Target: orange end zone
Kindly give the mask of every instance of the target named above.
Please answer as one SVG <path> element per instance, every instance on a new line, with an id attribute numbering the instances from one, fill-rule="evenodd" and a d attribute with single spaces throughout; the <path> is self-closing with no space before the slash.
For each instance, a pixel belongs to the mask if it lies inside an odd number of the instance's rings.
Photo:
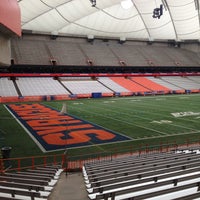
<path id="1" fill-rule="evenodd" d="M 52 151 L 59 150 L 67 148 L 73 148 L 82 147 L 101 144 L 117 142 L 129 140 L 131 139 L 125 136 L 103 128 L 99 126 L 78 118 L 74 116 L 66 114 L 62 114 L 58 111 L 54 109 L 38 103 L 32 104 L 12 104 L 6 105 L 6 107 L 24 128 L 33 139 L 38 145 L 42 151 Z"/>

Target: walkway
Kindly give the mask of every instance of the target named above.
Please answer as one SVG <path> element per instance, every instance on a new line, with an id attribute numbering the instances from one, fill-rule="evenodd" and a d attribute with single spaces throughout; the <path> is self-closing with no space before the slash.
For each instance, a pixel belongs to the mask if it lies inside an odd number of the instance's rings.
<path id="1" fill-rule="evenodd" d="M 67 200 L 65 199 L 72 200 L 89 200 L 85 186 L 83 177 L 81 172 L 72 173 L 68 173 L 67 177 L 66 174 L 63 172 L 60 177 L 59 181 L 58 182 L 48 199 L 49 200 Z"/>

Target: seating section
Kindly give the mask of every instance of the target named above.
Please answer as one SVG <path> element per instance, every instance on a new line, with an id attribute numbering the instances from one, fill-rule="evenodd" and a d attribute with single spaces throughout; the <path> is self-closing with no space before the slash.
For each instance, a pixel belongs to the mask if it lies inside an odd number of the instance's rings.
<path id="1" fill-rule="evenodd" d="M 158 91 L 156 92 L 160 91 L 163 91 L 165 93 L 169 92 L 170 89 L 161 85 L 150 80 L 144 77 L 135 77 L 130 79 L 137 83 L 146 87 L 147 88 L 148 88 L 153 91 Z"/>
<path id="2" fill-rule="evenodd" d="M 49 41 L 46 43 L 50 53 L 51 53 L 51 58 L 54 58 L 57 62 L 58 65 L 87 65 L 87 59 L 82 52 L 79 47 L 78 44 L 70 42 L 65 42 L 57 41 L 51 42 Z"/>
<path id="3" fill-rule="evenodd" d="M 197 83 L 200 83 L 200 78 L 197 76 L 189 76 L 191 77 L 186 77 L 191 80 L 192 80 Z"/>
<path id="4" fill-rule="evenodd" d="M 125 61 L 125 63 L 129 66 L 149 66 L 147 65 L 154 66 L 179 66 L 177 65 L 184 66 L 198 66 L 199 64 L 199 57 L 196 55 L 194 58 L 194 53 L 189 51 L 178 48 L 162 46 L 153 46 L 155 45 L 149 46 L 136 44 L 129 42 L 125 43 L 127 44 L 121 45 L 119 48 L 119 45 L 111 45 L 110 47 L 120 59 Z"/>
<path id="5" fill-rule="evenodd" d="M 10 80 L 7 78 L 0 78 L 0 96 L 18 96 L 18 94 L 16 90 L 12 80 Z"/>
<path id="6" fill-rule="evenodd" d="M 154 82 L 170 89 L 170 90 L 177 91 L 175 90 L 180 90 L 183 89 L 169 82 L 164 80 L 164 79 L 161 78 L 163 77 L 148 77 L 146 78 Z"/>
<path id="7" fill-rule="evenodd" d="M 139 51 L 140 47 L 141 46 L 133 45 L 125 45 L 127 44 L 121 45 L 114 44 L 110 46 L 110 47 L 115 54 L 116 54 L 119 59 L 125 62 L 127 66 L 144 66 L 148 65 L 146 60 L 142 53 Z"/>
<path id="8" fill-rule="evenodd" d="M 12 172 L 14 173 L 4 172 L 6 173 L 0 175 L 0 199 L 5 199 L 30 200 L 47 200 L 49 195 L 50 195 L 58 180 L 63 170 L 58 166 L 47 166 L 45 167 L 38 167 L 34 169 L 30 169 L 22 172 Z"/>
<path id="9" fill-rule="evenodd" d="M 168 76 L 166 77 L 162 77 L 162 81 L 163 80 L 172 84 L 176 86 L 186 90 L 199 89 L 200 87 L 200 83 L 194 82 L 194 81 L 189 79 L 185 77 L 173 76 Z"/>
<path id="10" fill-rule="evenodd" d="M 105 85 L 113 91 L 116 92 L 130 92 L 130 91 L 120 85 L 111 79 L 112 78 L 106 77 L 99 77 L 98 80 L 99 82 Z"/>
<path id="11" fill-rule="evenodd" d="M 57 80 L 53 80 L 53 78 L 18 78 L 16 81 L 17 84 L 19 89 L 21 92 L 22 96 L 26 96 L 43 95 L 54 95 L 65 94 L 69 94 L 69 93 Z"/>
<path id="12" fill-rule="evenodd" d="M 167 77 L 161 77 L 157 78 L 153 77 L 127 77 L 129 78 L 121 77 L 99 77 L 94 80 L 89 77 L 60 77 L 58 81 L 50 77 L 20 77 L 13 81 L 6 78 L 0 78 L 0 96 L 5 97 L 17 97 L 21 95 L 25 97 L 26 96 L 34 96 L 57 95 L 80 95 L 85 94 L 90 95 L 93 93 L 102 93 L 106 96 L 111 96 L 118 93 L 122 96 L 125 95 L 141 94 L 156 93 L 168 93 L 174 91 L 182 91 L 183 94 L 187 90 L 192 90 L 192 92 L 199 92 L 200 86 L 200 77 L 198 76 L 183 77 L 173 76 Z"/>
<path id="13" fill-rule="evenodd" d="M 66 88 L 68 88 L 72 93 L 73 94 L 88 94 L 101 92 L 102 93 L 112 93 L 112 91 L 107 88 L 103 85 L 97 81 L 95 80 L 76 80 L 72 81 L 62 81 L 62 82 Z"/>
<path id="14" fill-rule="evenodd" d="M 123 77 L 111 77 L 110 79 L 114 81 L 118 84 L 132 92 L 142 93 L 146 92 L 150 92 L 151 90 L 147 88 L 146 88 L 143 86 L 134 82 L 127 78 L 127 79 Z"/>
<path id="15" fill-rule="evenodd" d="M 197 54 L 195 58 L 194 56 L 195 56 L 192 51 L 188 51 L 184 49 L 178 48 L 174 48 L 170 47 L 169 49 L 165 48 L 161 50 L 162 51 L 158 53 L 158 57 L 159 57 L 161 53 L 162 53 L 168 57 L 169 57 L 169 59 L 173 61 L 175 65 L 180 66 L 198 66 L 199 60 L 199 58 Z"/>
<path id="16" fill-rule="evenodd" d="M 189 197 L 200 197 L 200 178 L 199 180 L 200 173 L 199 169 L 200 150 L 199 152 L 200 147 L 197 147 L 189 150 L 180 150 L 173 152 L 154 154 L 148 154 L 140 156 L 134 156 L 123 158 L 114 159 L 110 161 L 100 161 L 92 163 L 88 163 L 83 166 L 83 175 L 84 177 L 89 199 L 108 200 L 143 200 L 141 199 L 150 200 L 163 200 L 188 199 L 193 199 Z"/>
<path id="17" fill-rule="evenodd" d="M 83 51 L 87 57 L 88 59 L 92 61 L 92 65 L 103 66 L 119 66 L 119 63 L 117 58 L 112 52 L 106 44 L 102 43 L 97 43 L 99 44 L 92 44 L 94 45 L 88 44 L 81 44 L 81 47 Z"/>
<path id="18" fill-rule="evenodd" d="M 43 65 L 49 65 L 50 63 L 50 55 L 47 49 L 46 49 L 44 41 L 39 40 L 34 38 L 32 38 L 28 40 L 22 39 L 17 39 L 12 41 L 12 49 L 11 47 L 12 52 L 12 56 L 15 62 L 15 64 L 24 64 Z"/>
<path id="19" fill-rule="evenodd" d="M 106 41 L 102 39 L 95 39 L 93 43 L 89 43 L 86 39 L 82 38 L 59 37 L 55 39 L 51 40 L 48 36 L 36 35 L 28 35 L 24 34 L 22 38 L 14 38 L 11 43 L 12 45 L 11 52 L 12 50 L 12 57 L 16 64 L 31 64 L 50 65 L 50 59 L 55 59 L 58 65 L 92 65 L 87 60 L 91 60 L 93 65 L 106 66 L 121 66 L 120 61 L 124 61 L 124 64 L 128 66 L 196 66 L 200 66 L 200 58 L 198 54 L 194 52 L 187 50 L 181 48 L 169 47 L 167 43 L 156 43 L 151 45 L 147 45 L 146 43 L 131 41 L 127 41 L 123 45 L 118 43 L 114 40 L 110 40 Z"/>

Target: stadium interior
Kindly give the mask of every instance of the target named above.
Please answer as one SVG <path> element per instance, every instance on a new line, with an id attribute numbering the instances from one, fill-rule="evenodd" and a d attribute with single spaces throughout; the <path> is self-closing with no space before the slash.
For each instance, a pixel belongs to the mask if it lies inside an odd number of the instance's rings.
<path id="1" fill-rule="evenodd" d="M 33 200 L 94 200 L 193 200 L 200 199 L 200 180 L 199 176 L 200 152 L 199 126 L 200 106 L 199 102 L 200 92 L 200 0 L 51 0 L 0 0 L 0 166 L 0 199 Z"/>

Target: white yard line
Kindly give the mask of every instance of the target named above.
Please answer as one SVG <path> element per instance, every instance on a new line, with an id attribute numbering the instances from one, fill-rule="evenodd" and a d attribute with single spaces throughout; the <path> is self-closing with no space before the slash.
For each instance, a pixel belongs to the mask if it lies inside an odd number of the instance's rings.
<path id="1" fill-rule="evenodd" d="M 41 150 L 43 152 L 47 152 L 43 147 L 38 141 L 32 134 L 23 124 L 22 122 L 21 124 L 21 121 L 7 108 L 4 104 L 4 106 L 13 117 L 21 126 L 25 131 L 26 132 L 27 132 L 30 137 L 38 146 Z"/>
<path id="2" fill-rule="evenodd" d="M 194 131 L 189 132 L 185 132 L 181 133 L 170 134 L 163 132 L 150 128 L 139 125 L 135 123 L 130 123 L 126 121 L 120 120 L 115 118 L 109 117 L 105 115 L 104 115 L 96 114 L 100 116 L 101 116 L 114 120 L 119 121 L 124 123 L 133 125 L 144 129 L 149 130 L 162 134 L 162 135 L 146 137 L 142 137 L 138 138 L 138 137 L 134 139 L 133 137 L 133 140 L 144 140 L 157 138 L 161 138 L 173 136 L 182 135 L 187 135 L 196 133 L 200 133 L 200 131 L 198 130 L 194 130 L 194 129 L 182 126 L 183 127 Z M 87 111 L 85 112 L 92 113 L 94 112 Z M 149 119 L 149 120 L 151 119 L 147 118 L 145 119 Z M 177 126 L 179 125 L 175 125 L 173 126 Z M 78 109 L 81 110 L 83 109 Z"/>
<path id="3" fill-rule="evenodd" d="M 161 138 L 173 136 L 183 135 L 187 135 L 196 133 L 200 133 L 200 131 L 196 131 L 192 132 L 178 133 L 174 134 L 162 135 L 157 136 L 145 137 L 142 138 L 142 137 L 134 139 L 133 138 L 134 142 L 136 140 L 145 140 L 150 139 Z"/>
<path id="4" fill-rule="evenodd" d="M 162 105 L 157 105 L 159 104 L 156 105 L 152 105 L 150 106 L 155 108 L 155 111 L 156 109 L 157 111 L 159 106 L 159 111 L 163 111 L 167 113 L 169 112 L 169 109 L 167 108 L 165 109 L 164 110 Z M 160 116 L 166 116 L 167 118 L 174 119 L 174 116 L 170 115 L 164 115 L 156 112 L 152 112 L 153 115 Z M 196 122 L 198 120 L 195 119 L 181 118 L 182 119 L 178 118 L 181 120 L 186 121 Z M 143 109 L 143 105 L 139 104 L 141 105 L 137 105 L 137 109 L 138 108 L 142 107 Z M 148 105 L 148 102 L 144 102 L 144 101 L 141 103 Z"/>
<path id="5" fill-rule="evenodd" d="M 180 127 L 186 129 L 194 131 L 199 131 L 199 130 L 192 128 L 187 127 L 182 125 L 176 125 L 172 123 L 168 124 L 166 125 L 168 125 L 176 127 Z M 142 126 L 141 126 L 135 123 L 131 123 L 132 124 L 133 124 L 139 127 L 149 129 L 147 130 L 152 130 L 156 132 L 160 132 L 161 133 L 166 134 L 166 133 L 159 131 L 155 131 L 157 130 L 149 128 Z M 147 120 L 150 122 L 152 122 L 152 119 L 145 117 L 143 117 L 135 115 L 133 116 L 136 118 Z M 118 113 L 116 114 L 120 114 L 119 112 L 113 111 L 115 109 L 111 109 L 113 110 L 106 108 L 101 108 L 105 110 L 111 110 L 113 112 Z M 173 117 L 159 114 L 161 117 L 162 115 L 163 120 L 165 118 L 164 116 L 168 117 L 167 118 L 171 117 L 170 118 L 174 119 Z M 123 113 L 128 116 L 133 117 L 132 115 L 127 115 L 129 114 Z M 110 106 L 109 104 L 109 107 L 117 108 L 114 106 Z M 130 123 L 126 122 L 126 123 L 130 124 Z M 116 120 L 113 118 L 112 118 L 112 119 Z M 92 106 L 95 107 L 97 106 Z M 127 108 L 126 110 L 128 111 Z M 125 121 L 120 121 L 123 122 Z M 193 121 L 192 119 L 191 121 Z"/>
<path id="6" fill-rule="evenodd" d="M 168 133 L 160 131 L 154 129 L 139 125 L 133 122 L 130 123 L 130 122 L 125 121 L 111 117 L 109 117 L 105 115 L 99 114 L 97 114 L 95 115 L 102 116 L 105 118 L 111 119 L 119 122 L 123 122 L 123 123 L 136 126 L 141 128 L 144 129 L 152 131 L 165 135 L 169 134 Z M 87 111 L 84 112 L 95 114 L 94 113 L 87 110 Z M 80 109 L 80 108 L 77 110 L 82 110 L 84 109 Z M 117 114 L 120 114 L 118 111 Z"/>
<path id="7" fill-rule="evenodd" d="M 169 136 L 167 135 L 171 135 L 173 134 L 169 134 L 165 132 L 157 130 L 152 128 L 146 127 L 144 125 L 140 125 L 134 122 L 130 122 L 124 121 L 123 120 L 110 117 L 109 117 L 105 115 L 94 113 L 97 114 L 95 115 L 102 116 L 105 118 L 111 119 L 117 121 L 122 122 L 126 124 L 133 125 L 140 128 L 151 131 L 158 133 L 162 135 Z M 176 125 L 172 123 L 171 123 L 167 125 L 170 125 L 168 126 L 180 127 L 188 130 L 195 131 L 195 133 L 200 131 L 193 128 L 191 128 L 181 125 Z M 109 108 L 100 108 L 108 111 L 111 111 L 119 115 L 119 117 L 121 113 L 120 113 L 116 111 L 112 111 L 115 109 L 110 109 L 112 106 L 112 108 L 116 108 L 116 107 L 112 105 L 113 106 L 109 105 Z M 136 118 L 147 120 L 150 122 L 152 121 L 152 119 L 135 115 L 133 116 Z M 128 116 L 133 117 L 132 115 L 127 115 L 126 113 L 122 113 Z M 86 112 L 91 113 L 95 114 L 87 110 Z M 96 106 L 92 106 L 92 107 L 97 108 L 99 107 Z M 168 116 L 167 117 L 168 118 L 172 118 L 174 117 Z M 163 118 L 164 119 L 165 117 L 162 116 L 165 116 L 166 115 L 161 115 Z M 184 134 L 185 133 L 181 133 L 180 135 Z M 89 106 L 91 107 L 91 104 Z M 177 133 L 178 135 L 180 134 L 178 133 Z"/>
<path id="8" fill-rule="evenodd" d="M 184 97 L 188 97 L 188 98 L 192 96 L 200 96 L 200 94 L 180 94 L 180 95 L 178 94 L 176 95 L 164 95 L 160 96 L 162 95 L 157 96 L 159 95 L 151 96 L 139 96 L 127 97 L 123 97 L 115 98 L 115 100 L 119 100 L 123 99 L 124 101 L 124 99 L 128 100 L 133 99 L 143 99 L 150 98 L 148 99 L 161 98 L 178 98 L 176 97 L 180 98 Z"/>

